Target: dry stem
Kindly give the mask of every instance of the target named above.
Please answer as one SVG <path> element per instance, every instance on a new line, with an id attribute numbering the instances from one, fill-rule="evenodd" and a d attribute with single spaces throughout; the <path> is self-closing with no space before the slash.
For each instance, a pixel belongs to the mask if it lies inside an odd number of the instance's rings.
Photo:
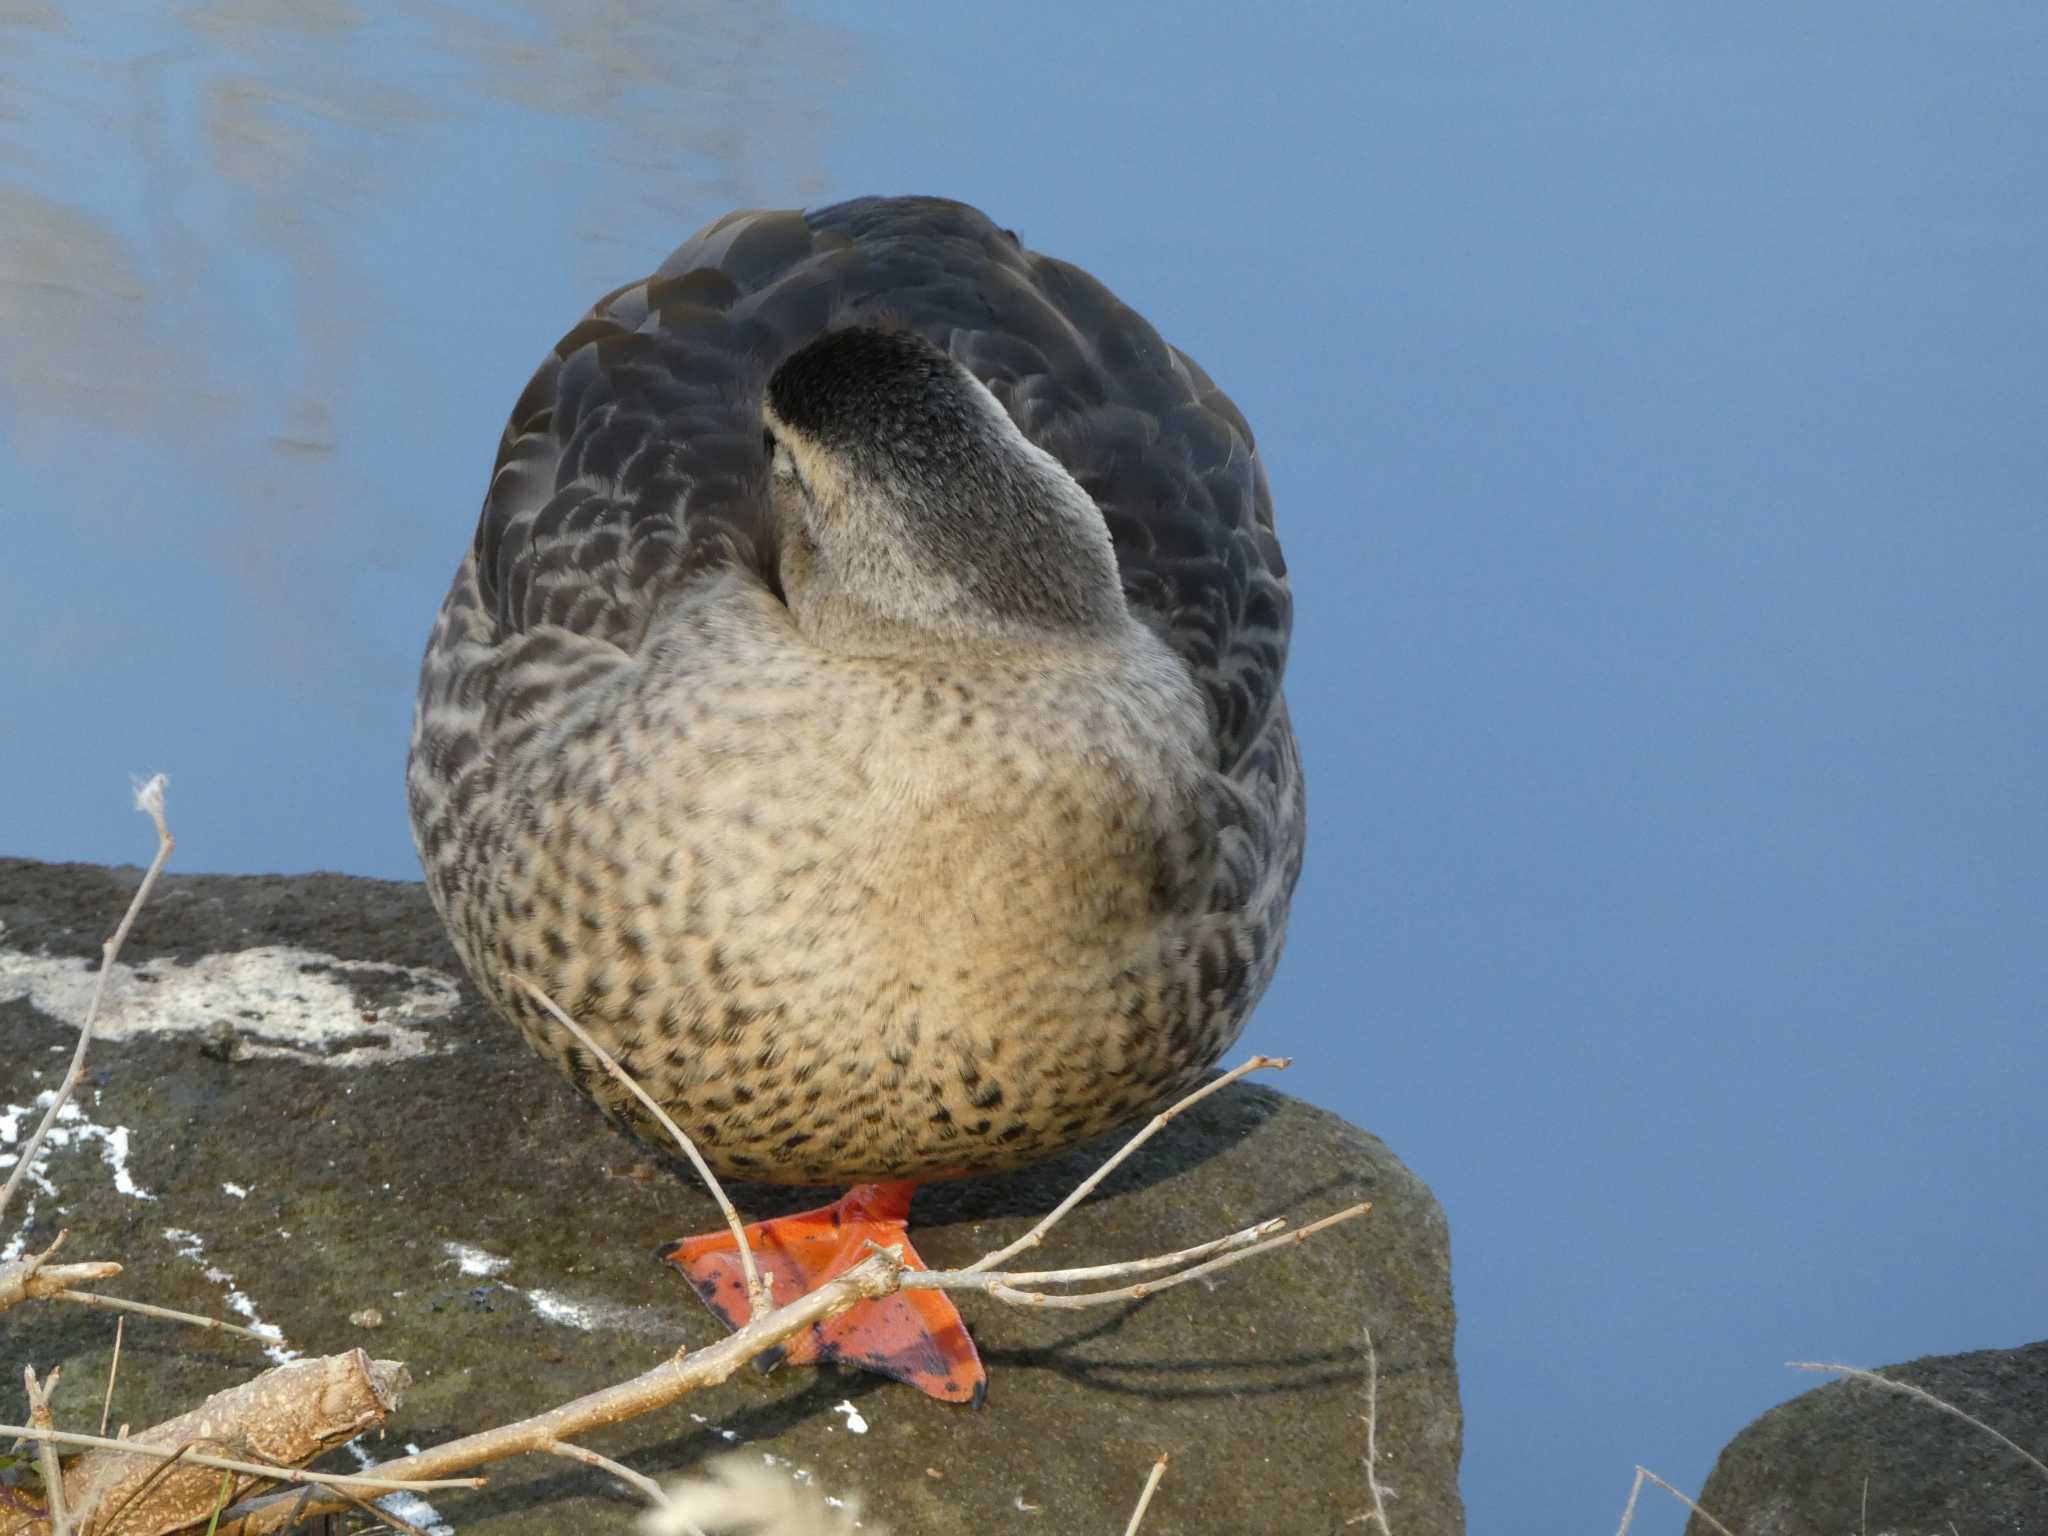
<path id="1" fill-rule="evenodd" d="M 674 1138 L 714 1197 L 734 1235 L 748 1293 L 750 1320 L 758 1320 L 773 1308 L 772 1296 L 760 1278 L 742 1220 L 696 1146 L 659 1104 L 551 998 L 531 980 L 518 972 L 507 972 L 508 980 L 528 993 L 600 1061 L 607 1071 L 621 1082 Z"/>
<path id="2" fill-rule="evenodd" d="M 125 1317 L 118 1317 L 117 1329 L 103 1402 L 103 1410 L 99 1433 L 105 1435 L 110 1417 L 111 1407 L 121 1354 L 125 1327 Z"/>
<path id="3" fill-rule="evenodd" d="M 39 1469 L 44 1480 L 50 1536 L 67 1536 L 70 1526 L 64 1494 L 63 1475 L 55 1446 L 45 1439 L 39 1446 Z M 32 1366 L 24 1366 L 24 1373 L 29 1409 L 30 1424 L 36 1431 L 46 1433 L 54 1430 L 54 1419 L 48 1396 L 58 1380 L 61 1368 L 53 1369 L 46 1381 L 39 1381 Z"/>
<path id="4" fill-rule="evenodd" d="M 1159 1279 L 1106 1290 L 1071 1294 L 1051 1294 L 1019 1288 L 1016 1274 L 980 1272 L 972 1265 L 958 1271 L 906 1271 L 901 1280 L 902 1289 L 976 1290 L 1013 1305 L 1062 1309 L 1077 1309 L 1143 1298 L 1280 1247 L 1298 1243 L 1330 1227 L 1356 1218 L 1372 1210 L 1371 1202 L 1362 1202 L 1317 1221 L 1183 1269 Z M 1185 1255 L 1169 1255 L 1095 1267 L 1102 1271 L 1158 1269 L 1180 1259 Z M 1209 1250 L 1217 1244 L 1201 1245 Z"/>
<path id="5" fill-rule="evenodd" d="M 1917 1386 L 1866 1370 L 1845 1365 L 1813 1362 L 1786 1362 L 1792 1368 L 1808 1371 L 1837 1373 L 1906 1395 L 1955 1416 L 2003 1444 L 2043 1474 L 2048 1476 L 2048 1465 L 2004 1434 L 1954 1405 Z"/>
<path id="6" fill-rule="evenodd" d="M 1004 1248 L 985 1256 L 966 1268 L 971 1272 L 988 1271 L 1012 1256 L 1040 1244 L 1048 1232 L 1099 1185 L 1118 1166 L 1174 1118 L 1212 1094 L 1252 1072 L 1264 1068 L 1283 1070 L 1291 1064 L 1291 1058 L 1276 1058 L 1259 1055 L 1225 1073 L 1154 1116 L 1150 1122 L 1026 1234 Z"/>
<path id="7" fill-rule="evenodd" d="M 1123 1536 L 1135 1536 L 1153 1496 L 1168 1467 L 1169 1455 L 1163 1452 L 1152 1467 Z"/>
<path id="8" fill-rule="evenodd" d="M 468 1436 L 379 1465 L 374 1472 L 389 1477 L 431 1477 L 571 1441 L 591 1431 L 666 1406 L 690 1391 L 726 1380 L 758 1354 L 861 1301 L 890 1294 L 901 1269 L 901 1256 L 887 1250 L 873 1254 L 820 1288 L 751 1322 L 726 1338 L 693 1353 L 676 1356 L 630 1380 L 584 1396 L 535 1417 Z M 272 1495 L 228 1515 L 220 1525 L 220 1536 L 250 1536 L 282 1530 L 294 1516 L 289 1500 Z M 321 1513 L 332 1507 L 316 1499 L 303 1513 Z"/>
<path id="9" fill-rule="evenodd" d="M 372 1471 L 359 1474 L 333 1474 L 308 1471 L 294 1467 L 255 1463 L 191 1451 L 189 1444 L 174 1448 L 128 1439 L 120 1439 L 62 1431 L 44 1427 L 0 1424 L 0 1436 L 30 1439 L 52 1445 L 63 1445 L 166 1460 L 179 1457 L 193 1464 L 268 1480 L 370 1489 L 381 1492 L 483 1487 L 487 1480 L 481 1477 L 403 1480 Z"/>
<path id="10" fill-rule="evenodd" d="M 273 1338 L 250 1328 L 213 1318 L 125 1298 L 66 1289 L 52 1293 L 50 1299 L 105 1309 L 136 1313 L 209 1330 L 230 1333 L 266 1344 L 278 1342 Z"/>
<path id="11" fill-rule="evenodd" d="M 0 1193 L 0 1215 L 4 1213 L 32 1165 L 46 1136 L 81 1079 L 95 1023 L 115 960 L 132 924 L 175 845 L 166 825 L 164 802 L 165 777 L 159 773 L 135 791 L 136 807 L 153 818 L 159 837 L 159 847 L 118 927 L 102 946 L 102 962 L 69 1069 Z"/>
<path id="12" fill-rule="evenodd" d="M 572 1443 L 589 1432 L 666 1406 L 693 1390 L 723 1382 L 750 1360 L 792 1336 L 859 1303 L 907 1288 L 980 1291 L 1013 1305 L 1080 1307 L 1138 1298 L 1279 1247 L 1300 1241 L 1371 1209 L 1363 1203 L 1306 1226 L 1271 1236 L 1273 1220 L 1174 1254 L 1068 1271 L 991 1272 L 993 1260 L 1031 1245 L 1021 1241 L 958 1271 L 907 1271 L 898 1248 L 877 1248 L 857 1265 L 794 1302 L 754 1314 L 743 1328 L 699 1351 L 679 1354 L 633 1379 L 581 1397 L 537 1416 L 464 1437 L 377 1466 L 377 1474 L 393 1477 L 434 1477 L 532 1451 L 591 1458 Z M 1285 1060 L 1257 1056 L 1161 1113 L 1028 1235 L 1036 1241 L 1108 1172 L 1179 1112 L 1255 1069 L 1285 1065 Z M 319 1498 L 299 1509 L 275 1493 L 238 1507 L 221 1522 L 220 1536 L 257 1536 L 281 1530 L 294 1518 L 335 1508 Z M 1158 1280 L 1078 1295 L 1048 1295 L 1023 1286 L 1157 1272 L 1195 1258 L 1204 1260 Z M 571 1023 L 571 1031 L 614 1070 L 618 1068 Z M 544 1004 L 546 995 L 522 982 Z M 549 1004 L 558 1021 L 570 1022 Z"/>
<path id="13" fill-rule="evenodd" d="M 548 1442 L 538 1448 L 550 1454 L 604 1470 L 639 1491 L 658 1507 L 670 1504 L 669 1497 L 654 1480 L 594 1451 L 581 1446 L 558 1440 Z"/>
<path id="14" fill-rule="evenodd" d="M 1628 1536 L 1641 1489 L 1645 1481 L 1653 1483 L 1663 1489 L 1697 1515 L 1722 1536 L 1734 1536 L 1728 1528 L 1699 1506 L 1696 1502 L 1659 1476 L 1638 1464 L 1617 1536 Z"/>
<path id="15" fill-rule="evenodd" d="M 1370 1328 L 1366 1326 L 1364 1333 L 1368 1359 L 1368 1401 L 1365 1419 L 1367 1431 L 1365 1466 L 1368 1487 L 1373 1503 L 1373 1516 L 1377 1521 L 1381 1536 L 1393 1536 L 1385 1513 L 1383 1491 L 1378 1478 L 1376 1437 L 1377 1431 L 1377 1363 L 1376 1348 Z"/>

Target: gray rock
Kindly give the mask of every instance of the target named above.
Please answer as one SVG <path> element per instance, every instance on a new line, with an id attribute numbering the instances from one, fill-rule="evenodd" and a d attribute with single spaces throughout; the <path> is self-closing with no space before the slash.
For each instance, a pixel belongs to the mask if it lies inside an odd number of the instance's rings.
<path id="1" fill-rule="evenodd" d="M 1858 1532 L 1873 1536 L 1969 1536 L 2048 1531 L 2048 1476 L 1989 1434 L 1926 1402 L 1867 1382 L 1845 1378 L 1814 1389 L 1760 1416 L 1723 1450 L 1697 1502 L 1738 1536 L 1804 1536 L 1808 1533 Z M 2048 1461 L 2048 1341 L 2025 1346 L 1923 1358 L 1878 1373 L 1920 1388 L 1997 1430 L 2036 1456 Z M 1711 1528 L 1695 1515 L 1686 1536 L 1710 1536 Z"/>
<path id="2" fill-rule="evenodd" d="M 489 1427 L 634 1375 L 677 1349 L 711 1343 L 722 1329 L 653 1253 L 668 1240 L 718 1224 L 715 1209 L 683 1167 L 618 1133 L 475 1000 L 420 887 L 316 874 L 302 877 L 166 877 L 132 934 L 78 1108 L 43 1161 L 32 1220 L 13 1210 L 1 1239 L 38 1245 L 68 1226 L 67 1259 L 117 1258 L 129 1267 L 108 1290 L 208 1314 L 258 1316 L 308 1354 L 360 1346 L 407 1364 L 416 1382 L 375 1456 Z M 1136 1303 L 1073 1313 L 962 1301 L 991 1373 L 981 1410 L 948 1409 L 873 1376 L 794 1369 L 741 1377 L 591 1439 L 595 1448 L 664 1479 L 737 1445 L 785 1460 L 907 1536 L 924 1531 L 1115 1531 L 1161 1449 L 1174 1457 L 1145 1529 L 1184 1535 L 1372 1530 L 1366 1472 L 1367 1328 L 1377 1349 L 1378 1475 L 1399 1536 L 1461 1532 L 1460 1437 L 1446 1223 L 1429 1191 L 1373 1137 L 1270 1089 L 1240 1083 L 1178 1120 L 1072 1215 L 1037 1258 L 1084 1264 L 1180 1248 L 1275 1214 L 1301 1223 L 1364 1197 L 1373 1213 L 1306 1244 Z M 0 1141 L 27 1136 L 33 1096 L 61 1078 L 97 950 L 140 878 L 137 871 L 0 860 Z M 623 1529 L 637 1501 L 597 1471 L 531 1456 L 494 1466 L 488 1488 L 437 1498 L 440 1517 L 466 1534 Z M 1021 1232 L 1116 1145 L 1113 1139 L 1020 1174 L 921 1192 L 913 1230 L 931 1263 L 956 1266 Z M 173 1415 L 268 1363 L 251 1343 L 137 1319 L 126 1328 L 113 1416 L 139 1427 Z M 5 1369 L 63 1363 L 58 1412 L 71 1427 L 97 1427 L 115 1321 L 99 1311 L 42 1302 L 8 1314 Z M 733 1198 L 754 1216 L 817 1202 L 813 1193 L 736 1185 Z"/>

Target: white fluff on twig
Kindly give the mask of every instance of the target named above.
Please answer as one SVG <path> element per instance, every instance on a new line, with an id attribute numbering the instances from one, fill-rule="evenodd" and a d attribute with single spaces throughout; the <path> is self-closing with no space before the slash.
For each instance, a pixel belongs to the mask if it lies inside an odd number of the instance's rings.
<path id="1" fill-rule="evenodd" d="M 669 1504 L 642 1517 L 642 1536 L 691 1536 L 700 1531 L 706 1536 L 853 1536 L 858 1518 L 858 1505 L 851 1502 L 835 1509 L 823 1495 L 775 1469 L 742 1455 L 731 1455 L 707 1464 L 708 1477 L 678 1483 L 668 1490 Z M 888 1536 L 883 1527 L 861 1527 L 864 1536 Z"/>

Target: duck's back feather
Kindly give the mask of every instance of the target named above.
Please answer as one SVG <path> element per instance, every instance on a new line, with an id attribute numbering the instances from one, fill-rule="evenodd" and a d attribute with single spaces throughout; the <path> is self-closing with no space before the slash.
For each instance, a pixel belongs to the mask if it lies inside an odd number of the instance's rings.
<path id="1" fill-rule="evenodd" d="M 557 345 L 521 396 L 506 430 L 452 618 L 466 609 L 472 639 L 489 647 L 544 628 L 632 652 L 669 595 L 709 571 L 737 562 L 773 586 L 776 567 L 758 414 L 764 380 L 784 357 L 829 327 L 883 319 L 910 326 L 948 350 L 987 384 L 1028 437 L 1058 458 L 1103 511 L 1129 604 L 1188 664 L 1208 703 L 1218 768 L 1259 773 L 1245 758 L 1292 750 L 1277 710 L 1292 609 L 1266 481 L 1246 420 L 1201 369 L 1079 267 L 1031 252 L 976 210 L 940 199 L 871 197 L 812 212 L 762 211 L 729 214 L 686 242 L 650 278 L 609 295 Z"/>

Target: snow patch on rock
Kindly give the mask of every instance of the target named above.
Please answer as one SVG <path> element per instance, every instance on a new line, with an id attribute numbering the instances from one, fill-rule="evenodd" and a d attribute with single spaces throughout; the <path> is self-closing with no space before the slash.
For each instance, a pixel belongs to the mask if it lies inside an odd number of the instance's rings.
<path id="1" fill-rule="evenodd" d="M 95 1040 L 119 1041 L 149 1035 L 212 1035 L 230 1031 L 238 1048 L 251 1055 L 286 1057 L 336 1067 L 364 1066 L 425 1056 L 436 1048 L 426 1025 L 450 1015 L 459 1000 L 455 979 L 432 968 L 346 960 L 297 946 L 272 945 L 199 957 L 189 963 L 165 958 L 115 966 L 95 1028 Z M 0 1003 L 25 997 L 40 1011 L 74 1028 L 82 1027 L 95 983 L 97 963 L 83 958 L 37 955 L 0 947 Z M 349 982 L 403 983 L 397 999 L 367 1010 Z"/>

